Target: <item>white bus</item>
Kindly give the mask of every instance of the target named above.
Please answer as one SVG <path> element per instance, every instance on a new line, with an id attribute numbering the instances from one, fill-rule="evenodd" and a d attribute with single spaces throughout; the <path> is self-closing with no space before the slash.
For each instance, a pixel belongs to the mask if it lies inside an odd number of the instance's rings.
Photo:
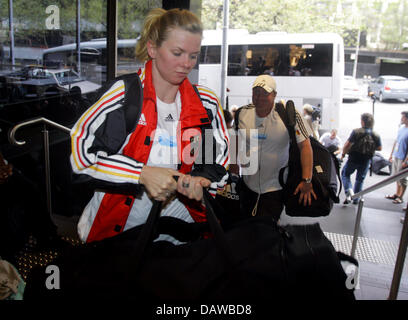
<path id="1" fill-rule="evenodd" d="M 251 86 L 256 77 L 261 74 L 272 74 L 277 83 L 277 100 L 293 100 L 297 108 L 301 110 L 304 104 L 308 103 L 321 109 L 321 129 L 325 131 L 339 126 L 339 110 L 342 100 L 342 84 L 344 73 L 344 51 L 343 40 L 338 34 L 330 33 L 319 33 L 289 34 L 282 32 L 263 32 L 255 34 L 250 34 L 245 30 L 228 30 L 228 52 L 227 93 L 230 110 L 233 105 L 240 106 L 251 103 L 252 97 L 252 91 Z M 213 89 L 221 97 L 221 56 L 222 30 L 205 30 L 201 49 L 199 69 L 199 83 Z"/>
<path id="2" fill-rule="evenodd" d="M 76 62 L 76 58 L 77 52 L 76 43 L 73 43 L 47 49 L 43 51 L 43 63 L 45 66 L 55 64 L 59 64 L 63 63 L 67 64 Z M 106 64 L 106 41 L 105 37 L 100 39 L 96 39 L 80 43 L 81 62 L 96 62 L 99 64 Z M 124 57 L 134 57 L 134 50 L 137 40 L 135 39 L 125 39 L 123 40 L 118 40 L 117 45 L 119 58 Z"/>
<path id="3" fill-rule="evenodd" d="M 106 39 L 102 38 L 80 43 L 81 71 L 81 76 L 87 79 L 99 83 L 106 81 L 106 68 L 107 58 Z M 77 62 L 77 52 L 76 43 L 73 43 L 47 49 L 43 51 L 42 64 L 47 67 L 72 67 L 76 70 Z M 135 60 L 135 48 L 137 41 L 136 39 L 121 39 L 117 41 L 117 71 L 118 75 L 125 73 L 135 72 L 142 65 Z"/>

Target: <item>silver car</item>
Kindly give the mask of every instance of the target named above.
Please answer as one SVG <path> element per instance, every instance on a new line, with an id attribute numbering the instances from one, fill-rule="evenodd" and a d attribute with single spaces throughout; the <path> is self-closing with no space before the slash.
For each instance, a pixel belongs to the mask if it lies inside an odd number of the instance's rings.
<path id="1" fill-rule="evenodd" d="M 343 101 L 351 101 L 355 102 L 359 100 L 362 96 L 361 90 L 360 87 L 357 82 L 356 79 L 351 76 L 344 76 L 343 87 Z"/>
<path id="2" fill-rule="evenodd" d="M 381 101 L 389 99 L 404 99 L 406 102 L 408 99 L 408 79 L 401 76 L 383 75 L 374 80 L 369 84 L 368 89 L 368 93 L 372 92 L 375 97 Z"/>

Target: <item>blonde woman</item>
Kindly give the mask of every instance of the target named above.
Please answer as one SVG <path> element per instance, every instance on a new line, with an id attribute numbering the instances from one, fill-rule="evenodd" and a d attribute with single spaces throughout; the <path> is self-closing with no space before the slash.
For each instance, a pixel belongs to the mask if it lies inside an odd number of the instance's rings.
<path id="1" fill-rule="evenodd" d="M 80 239 L 89 242 L 113 236 L 131 227 L 144 223 L 152 205 L 152 200 L 167 201 L 167 205 L 161 214 L 179 218 L 188 222 L 205 221 L 205 209 L 202 204 L 203 188 L 209 188 L 214 197 L 218 188 L 223 188 L 227 178 L 226 168 L 229 164 L 228 147 L 228 135 L 219 100 L 211 90 L 202 86 L 193 87 L 187 77 L 197 62 L 202 38 L 202 26 L 198 18 L 188 10 L 174 9 L 170 10 L 154 9 L 146 17 L 143 30 L 136 48 L 136 56 L 145 65 L 138 72 L 143 88 L 143 104 L 139 121 L 134 131 L 127 136 L 123 136 L 123 81 L 119 80 L 80 118 L 71 131 L 72 143 L 71 163 L 75 173 L 88 175 L 100 182 L 106 182 L 115 192 L 96 191 L 83 213 L 78 224 Z M 204 154 L 197 145 L 204 149 L 203 143 L 214 147 L 208 150 L 217 150 L 214 155 L 205 154 L 205 161 L 197 156 Z M 180 177 L 176 183 L 174 176 Z"/>

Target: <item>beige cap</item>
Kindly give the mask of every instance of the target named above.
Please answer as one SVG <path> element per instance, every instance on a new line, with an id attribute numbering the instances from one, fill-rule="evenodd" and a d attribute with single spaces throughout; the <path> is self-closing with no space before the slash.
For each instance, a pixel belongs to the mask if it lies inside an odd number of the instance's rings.
<path id="1" fill-rule="evenodd" d="M 252 88 L 258 87 L 262 87 L 264 89 L 269 93 L 273 92 L 271 91 L 276 91 L 276 83 L 273 77 L 272 77 L 268 75 L 261 75 L 257 77 L 253 84 Z"/>

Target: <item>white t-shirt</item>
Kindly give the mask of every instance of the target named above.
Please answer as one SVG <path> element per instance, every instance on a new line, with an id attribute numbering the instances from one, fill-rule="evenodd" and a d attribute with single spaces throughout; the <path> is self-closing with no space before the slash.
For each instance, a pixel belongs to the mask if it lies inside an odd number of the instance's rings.
<path id="1" fill-rule="evenodd" d="M 321 137 L 319 141 L 323 144 L 322 145 L 326 147 L 326 148 L 332 145 L 339 147 L 341 146 L 341 139 L 336 135 L 337 136 L 333 139 L 329 138 L 331 137 L 331 133 L 329 132 L 325 132 Z"/>
<path id="2" fill-rule="evenodd" d="M 146 165 L 150 166 L 170 168 L 177 170 L 178 163 L 177 138 L 177 128 L 180 116 L 181 106 L 180 94 L 178 92 L 175 102 L 170 104 L 164 103 L 157 96 L 157 114 L 158 118 L 156 131 L 150 154 Z M 139 225 L 145 223 L 152 206 L 152 201 L 145 191 L 135 199 L 135 200 L 128 218 L 126 225 L 133 226 Z M 186 207 L 176 198 L 161 211 L 161 216 L 171 216 L 189 222 L 194 222 Z M 179 242 L 170 236 L 162 235 L 157 240 L 167 240 L 176 244 Z"/>
<path id="3" fill-rule="evenodd" d="M 258 129 L 257 131 L 239 130 L 239 136 L 245 132 L 246 150 L 246 155 L 249 159 L 251 152 L 257 152 L 258 156 L 258 168 L 254 174 L 248 175 L 243 175 L 244 183 L 253 191 L 259 193 L 263 193 L 275 191 L 282 189 L 279 180 L 279 172 L 281 168 L 287 166 L 289 158 L 289 136 L 287 128 L 274 108 L 267 117 L 261 118 L 256 115 L 255 108 L 245 109 L 244 107 L 239 114 L 239 120 L 238 129 Z M 311 135 L 310 129 L 307 128 L 302 117 L 297 113 L 295 129 L 297 143 L 301 142 Z"/>
<path id="4" fill-rule="evenodd" d="M 157 96 L 157 125 L 151 150 L 148 160 L 147 165 L 150 166 L 164 167 L 168 168 L 177 169 L 178 158 L 177 147 L 177 128 L 180 112 L 178 105 L 182 105 L 176 101 L 170 104 L 164 103 Z M 179 100 L 179 95 L 177 95 L 177 96 Z"/>

